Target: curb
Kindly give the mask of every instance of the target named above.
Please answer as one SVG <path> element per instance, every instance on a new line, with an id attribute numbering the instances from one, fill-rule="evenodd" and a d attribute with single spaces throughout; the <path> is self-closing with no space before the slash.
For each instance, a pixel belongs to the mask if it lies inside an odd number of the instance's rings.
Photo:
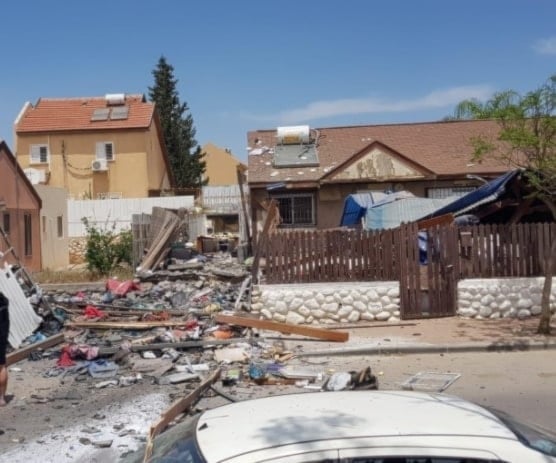
<path id="1" fill-rule="evenodd" d="M 434 345 L 412 344 L 404 346 L 392 346 L 386 347 L 378 346 L 356 347 L 349 347 L 341 349 L 329 349 L 317 351 L 300 353 L 295 356 L 300 357 L 309 357 L 339 355 L 381 355 L 404 354 L 443 354 L 456 353 L 479 352 L 518 352 L 538 350 L 549 350 L 556 349 L 556 341 L 519 341 L 488 343 L 483 342 L 469 343 L 461 343 L 449 345 Z"/>

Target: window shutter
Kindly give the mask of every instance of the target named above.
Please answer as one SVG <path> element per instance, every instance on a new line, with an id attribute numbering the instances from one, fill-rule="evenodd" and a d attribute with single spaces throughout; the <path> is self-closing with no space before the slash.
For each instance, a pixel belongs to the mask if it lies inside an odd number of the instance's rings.
<path id="1" fill-rule="evenodd" d="M 97 142 L 96 145 L 96 159 L 102 160 L 100 159 L 106 159 L 105 144 L 104 142 Z"/>
<path id="2" fill-rule="evenodd" d="M 101 160 L 105 160 L 110 161 L 114 160 L 113 143 L 111 142 L 96 142 L 96 159 Z"/>
<path id="3" fill-rule="evenodd" d="M 30 153 L 31 163 L 40 163 L 40 150 L 41 146 L 39 145 L 31 145 L 30 149 Z"/>

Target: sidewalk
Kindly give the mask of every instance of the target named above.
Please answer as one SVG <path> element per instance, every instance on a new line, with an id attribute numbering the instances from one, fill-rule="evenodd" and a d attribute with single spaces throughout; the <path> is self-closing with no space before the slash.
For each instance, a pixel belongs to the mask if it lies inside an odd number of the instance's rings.
<path id="1" fill-rule="evenodd" d="M 556 349 L 556 325 L 552 326 L 553 336 L 543 336 L 535 333 L 540 319 L 534 318 L 523 320 L 509 319 L 487 320 L 466 319 L 457 317 L 401 321 L 395 324 L 381 323 L 361 323 L 347 328 L 350 334 L 349 342 L 343 343 L 304 343 L 302 356 L 338 355 L 387 354 L 418 353 L 482 352 Z"/>

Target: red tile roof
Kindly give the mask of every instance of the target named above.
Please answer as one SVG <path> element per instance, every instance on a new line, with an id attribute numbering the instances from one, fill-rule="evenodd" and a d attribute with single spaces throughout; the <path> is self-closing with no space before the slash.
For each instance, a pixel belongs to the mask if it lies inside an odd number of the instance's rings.
<path id="1" fill-rule="evenodd" d="M 471 138 L 481 135 L 494 138 L 500 129 L 496 121 L 451 121 L 447 122 L 416 123 L 323 128 L 312 130 L 312 135 L 317 137 L 319 167 L 305 167 L 273 168 L 272 163 L 272 154 L 268 152 L 260 155 L 250 154 L 248 158 L 248 183 L 317 181 L 374 143 L 380 142 L 417 164 L 422 166 L 438 176 L 449 176 L 471 174 L 496 174 L 506 172 L 509 168 L 508 164 L 497 159 L 485 158 L 479 163 L 471 161 L 472 153 Z M 273 148 L 276 144 L 276 130 L 256 130 L 248 133 L 248 146 L 252 149 L 258 147 Z"/>
<path id="2" fill-rule="evenodd" d="M 82 130 L 99 130 L 147 128 L 151 123 L 154 111 L 154 104 L 146 101 L 143 95 L 125 95 L 125 105 L 129 106 L 128 119 L 116 120 L 91 121 L 94 110 L 108 107 L 105 97 L 57 98 L 40 98 L 35 106 L 29 105 L 16 124 L 16 133 L 67 131 Z"/>

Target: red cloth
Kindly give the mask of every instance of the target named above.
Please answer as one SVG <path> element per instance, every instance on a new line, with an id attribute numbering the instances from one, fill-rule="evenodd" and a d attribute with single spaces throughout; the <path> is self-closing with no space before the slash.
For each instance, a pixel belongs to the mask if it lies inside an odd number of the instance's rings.
<path id="1" fill-rule="evenodd" d="M 99 347 L 94 346 L 72 344 L 67 347 L 67 351 L 72 359 L 83 359 L 90 360 L 94 359 L 98 357 Z"/>
<path id="2" fill-rule="evenodd" d="M 69 346 L 65 346 L 62 350 L 61 355 L 57 362 L 57 366 L 60 367 L 69 367 L 74 365 L 75 364 L 71 358 L 69 350 Z"/>
<path id="3" fill-rule="evenodd" d="M 106 313 L 91 305 L 87 305 L 85 309 L 84 310 L 83 315 L 87 318 L 91 319 L 92 318 L 104 318 L 106 317 Z"/>
<path id="4" fill-rule="evenodd" d="M 124 282 L 114 279 L 109 279 L 106 284 L 106 289 L 115 295 L 120 296 L 124 296 L 129 292 L 133 290 L 141 290 L 140 286 L 131 280 L 123 281 Z"/>

